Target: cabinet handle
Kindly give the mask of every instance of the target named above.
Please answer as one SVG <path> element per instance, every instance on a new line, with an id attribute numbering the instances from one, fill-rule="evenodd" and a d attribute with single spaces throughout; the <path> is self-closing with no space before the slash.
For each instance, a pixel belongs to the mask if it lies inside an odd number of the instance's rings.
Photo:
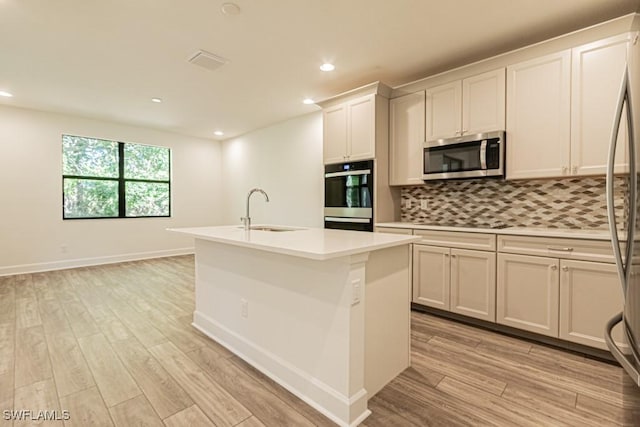
<path id="1" fill-rule="evenodd" d="M 444 255 L 445 257 L 449 257 L 449 254 L 445 253 Z"/>
<path id="2" fill-rule="evenodd" d="M 554 271 L 557 270 L 557 265 L 553 264 L 554 265 L 550 265 L 549 268 Z"/>
<path id="3" fill-rule="evenodd" d="M 468 132 L 468 130 L 463 129 L 462 132 L 462 134 L 464 134 Z"/>
<path id="4" fill-rule="evenodd" d="M 457 131 L 456 130 L 455 135 L 461 135 L 462 133 L 462 131 Z"/>
<path id="5" fill-rule="evenodd" d="M 562 269 L 562 271 L 566 272 L 569 271 L 569 267 L 567 266 L 563 266 Z"/>
<path id="6" fill-rule="evenodd" d="M 577 174 L 577 166 L 573 166 L 572 169 L 572 174 L 575 174 L 573 175 Z"/>
<path id="7" fill-rule="evenodd" d="M 565 175 L 566 175 L 568 171 L 568 167 L 567 166 L 563 166 L 562 169 L 562 174 Z"/>
<path id="8" fill-rule="evenodd" d="M 574 248 L 570 247 L 554 247 L 548 246 L 547 250 L 548 249 L 550 251 L 555 251 L 570 252 L 574 250 Z"/>

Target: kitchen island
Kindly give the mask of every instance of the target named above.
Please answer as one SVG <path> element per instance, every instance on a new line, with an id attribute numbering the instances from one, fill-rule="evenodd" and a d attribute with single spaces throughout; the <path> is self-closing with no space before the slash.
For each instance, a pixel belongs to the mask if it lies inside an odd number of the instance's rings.
<path id="1" fill-rule="evenodd" d="M 169 229 L 195 237 L 196 271 L 194 326 L 267 375 L 338 424 L 344 426 L 356 426 L 369 415 L 367 401 L 387 383 L 410 365 L 410 293 L 409 244 L 420 238 L 412 236 L 337 230 L 257 227 L 251 231 L 235 226 Z"/>

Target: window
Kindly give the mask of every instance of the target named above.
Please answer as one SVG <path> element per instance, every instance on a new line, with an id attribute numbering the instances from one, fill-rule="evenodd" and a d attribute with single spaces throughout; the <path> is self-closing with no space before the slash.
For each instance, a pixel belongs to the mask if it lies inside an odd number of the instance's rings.
<path id="1" fill-rule="evenodd" d="M 163 217 L 170 217 L 170 149 L 167 148 L 66 135 L 62 135 L 63 153 L 63 219 L 96 218 Z"/>

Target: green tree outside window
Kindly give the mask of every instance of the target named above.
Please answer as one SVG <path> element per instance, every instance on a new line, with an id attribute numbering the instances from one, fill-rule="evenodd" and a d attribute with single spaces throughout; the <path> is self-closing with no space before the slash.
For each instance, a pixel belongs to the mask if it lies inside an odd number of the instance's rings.
<path id="1" fill-rule="evenodd" d="M 62 135 L 63 159 L 63 219 L 94 218 L 153 217 L 170 217 L 170 166 L 171 152 L 168 148 L 74 136 Z"/>

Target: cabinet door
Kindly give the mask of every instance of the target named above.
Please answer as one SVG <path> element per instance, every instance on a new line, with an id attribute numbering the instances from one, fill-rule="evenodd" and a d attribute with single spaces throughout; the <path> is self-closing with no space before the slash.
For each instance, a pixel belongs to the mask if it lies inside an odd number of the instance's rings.
<path id="1" fill-rule="evenodd" d="M 571 54 L 570 49 L 507 67 L 507 138 L 507 179 L 550 177 L 556 177 L 569 174 L 570 128 L 570 64 Z"/>
<path id="2" fill-rule="evenodd" d="M 527 256 L 499 253 L 497 267 L 498 272 L 497 285 L 497 323 L 553 337 L 558 337 L 559 284 L 559 259 L 553 258 Z"/>
<path id="3" fill-rule="evenodd" d="M 495 322 L 496 261 L 496 253 L 470 250 L 451 249 L 451 274 L 450 297 L 450 308 L 452 312 L 488 321 Z"/>
<path id="4" fill-rule="evenodd" d="M 450 274 L 450 259 L 449 248 L 429 246 L 413 244 L 413 302 L 420 304 L 445 310 L 449 310 Z"/>
<path id="5" fill-rule="evenodd" d="M 323 158 L 325 164 L 336 163 L 340 163 L 346 161 L 347 133 L 347 109 L 345 105 L 338 105 L 323 110 Z"/>
<path id="6" fill-rule="evenodd" d="M 462 80 L 462 92 L 463 96 L 462 105 L 462 134 L 469 134 L 500 130 L 505 130 L 505 68 L 488 72 Z"/>
<path id="7" fill-rule="evenodd" d="M 390 185 L 401 185 L 424 184 L 422 177 L 423 171 L 423 144 L 425 140 L 425 91 L 421 91 L 390 100 Z"/>
<path id="8" fill-rule="evenodd" d="M 461 81 L 454 82 L 430 88 L 426 90 L 426 140 L 430 141 L 436 139 L 457 136 L 461 134 L 461 109 L 462 87 Z"/>
<path id="9" fill-rule="evenodd" d="M 561 260 L 560 287 L 560 338 L 581 344 L 607 350 L 604 338 L 605 324 L 616 314 L 623 310 L 623 295 L 615 264 L 566 260 Z M 624 346 L 622 329 L 619 325 L 614 331 L 614 338 L 620 346 Z"/>
<path id="10" fill-rule="evenodd" d="M 577 175 L 605 174 L 611 131 L 614 119 L 623 72 L 627 62 L 630 36 L 626 34 L 577 47 L 572 50 L 571 149 L 571 173 Z M 616 157 L 615 172 L 628 172 L 628 156 L 626 152 L 627 134 L 626 120 L 623 119 L 618 136 Z"/>
<path id="11" fill-rule="evenodd" d="M 349 161 L 372 159 L 375 157 L 375 95 L 371 95 L 347 103 L 348 112 L 347 116 L 348 120 L 347 155 Z"/>

